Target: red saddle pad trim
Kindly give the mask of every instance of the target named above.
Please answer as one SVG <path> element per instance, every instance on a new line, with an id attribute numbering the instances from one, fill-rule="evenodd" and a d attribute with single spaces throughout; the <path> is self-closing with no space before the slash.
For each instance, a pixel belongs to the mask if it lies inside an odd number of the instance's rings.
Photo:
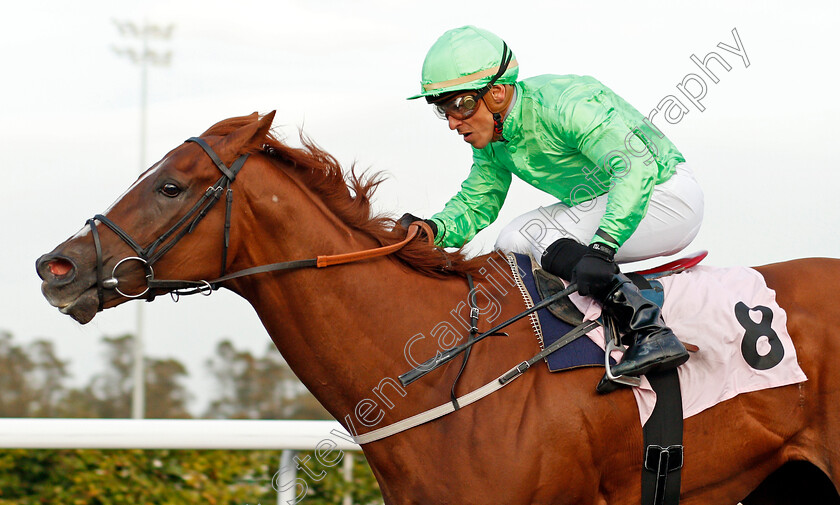
<path id="1" fill-rule="evenodd" d="M 703 250 L 690 254 L 690 255 L 656 267 L 636 272 L 637 273 L 643 275 L 653 274 L 674 271 L 681 271 L 692 267 L 698 264 L 708 255 L 708 251 Z"/>

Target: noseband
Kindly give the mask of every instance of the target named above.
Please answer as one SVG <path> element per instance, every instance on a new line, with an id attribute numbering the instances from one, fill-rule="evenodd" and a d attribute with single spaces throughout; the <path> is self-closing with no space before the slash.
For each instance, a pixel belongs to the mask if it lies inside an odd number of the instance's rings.
<path id="1" fill-rule="evenodd" d="M 398 243 L 364 251 L 268 264 L 237 271 L 226 275 L 226 266 L 230 239 L 231 213 L 233 192 L 230 186 L 250 154 L 241 155 L 228 168 L 209 145 L 202 138 L 192 137 L 184 142 L 194 142 L 202 147 L 223 175 L 213 186 L 208 187 L 201 199 L 169 229 L 145 248 L 141 246 L 126 232 L 111 220 L 100 213 L 85 222 L 91 229 L 95 248 L 98 304 L 98 311 L 103 311 L 105 290 L 113 290 L 122 296 L 131 299 L 144 297 L 151 302 L 156 295 L 155 290 L 163 290 L 170 293 L 176 302 L 179 296 L 200 293 L 208 295 L 220 287 L 222 282 L 245 276 L 268 272 L 314 267 L 319 268 L 359 261 L 390 254 L 400 249 L 416 237 L 422 229 L 432 247 L 434 234 L 426 223 L 419 221 L 411 224 L 405 239 Z M 226 201 L 225 221 L 223 233 L 223 247 L 220 277 L 210 281 L 172 280 L 155 279 L 152 265 L 174 246 L 178 241 L 191 232 L 221 198 L 224 192 Z M 113 268 L 110 277 L 104 279 L 102 247 L 96 221 L 105 225 L 134 250 L 136 256 L 129 256 L 118 261 Z M 126 293 L 119 288 L 120 282 L 116 276 L 117 267 L 129 261 L 139 261 L 145 270 L 146 286 L 142 292 L 135 294 Z"/>

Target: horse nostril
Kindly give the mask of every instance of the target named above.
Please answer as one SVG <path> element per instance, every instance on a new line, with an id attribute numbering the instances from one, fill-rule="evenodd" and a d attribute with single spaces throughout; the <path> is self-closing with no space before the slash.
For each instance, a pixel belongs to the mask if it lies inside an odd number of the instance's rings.
<path id="1" fill-rule="evenodd" d="M 43 255 L 36 263 L 36 268 L 38 273 L 41 278 L 46 280 L 48 276 L 57 281 L 71 281 L 74 276 L 76 267 L 71 259 L 59 256 Z"/>
<path id="2" fill-rule="evenodd" d="M 48 269 L 53 275 L 57 277 L 61 277 L 69 273 L 73 269 L 73 265 L 70 261 L 60 258 L 52 260 L 48 264 Z"/>

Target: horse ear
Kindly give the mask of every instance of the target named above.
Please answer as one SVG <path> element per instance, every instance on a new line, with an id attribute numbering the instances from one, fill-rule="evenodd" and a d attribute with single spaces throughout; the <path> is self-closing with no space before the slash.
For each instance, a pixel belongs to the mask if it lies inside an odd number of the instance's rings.
<path id="1" fill-rule="evenodd" d="M 267 135 L 273 123 L 274 118 L 277 110 L 273 110 L 265 115 L 259 120 L 260 125 L 260 129 L 263 133 L 263 136 Z"/>
<path id="2" fill-rule="evenodd" d="M 218 150 L 223 157 L 233 159 L 248 147 L 258 143 L 261 144 L 268 134 L 272 124 L 276 111 L 273 111 L 261 117 L 255 112 L 248 117 L 253 118 L 253 122 L 241 127 L 227 135 L 218 146 Z"/>

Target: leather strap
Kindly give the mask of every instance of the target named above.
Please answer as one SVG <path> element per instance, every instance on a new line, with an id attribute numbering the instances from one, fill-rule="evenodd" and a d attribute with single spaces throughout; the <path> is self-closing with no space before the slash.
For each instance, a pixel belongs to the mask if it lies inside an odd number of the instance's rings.
<path id="1" fill-rule="evenodd" d="M 473 279 L 471 275 L 467 273 L 467 278 L 469 290 L 470 324 L 469 334 L 467 343 L 471 342 L 474 337 L 478 334 L 478 327 L 479 311 L 475 299 L 475 291 Z M 450 393 L 450 398 L 455 410 L 460 409 L 456 393 L 456 387 L 459 380 L 465 369 L 472 347 L 470 346 L 463 354 L 463 360 L 460 368 L 453 382 Z"/>
<path id="2" fill-rule="evenodd" d="M 521 363 L 516 367 L 501 377 L 499 381 L 505 383 L 514 379 L 536 363 L 561 348 L 599 326 L 599 321 L 585 321 L 541 351 L 530 359 Z"/>
<path id="3" fill-rule="evenodd" d="M 644 467 L 642 473 L 642 505 L 678 505 L 681 485 L 681 470 L 683 461 L 683 415 L 681 394 L 677 369 L 646 375 L 657 397 L 656 405 L 650 417 L 643 427 L 645 452 L 644 456 Z"/>
<path id="4" fill-rule="evenodd" d="M 96 260 L 97 285 L 98 307 L 97 312 L 103 311 L 104 305 L 103 268 L 102 259 L 102 253 L 100 237 L 96 225 L 94 218 L 87 220 L 87 224 L 90 226 L 95 248 Z"/>
<path id="5" fill-rule="evenodd" d="M 297 260 L 263 265 L 242 270 L 220 277 L 210 282 L 210 284 L 216 285 L 229 280 L 246 276 L 275 271 L 288 270 L 313 267 L 317 267 L 317 259 L 306 259 L 304 260 Z"/>
<path id="6" fill-rule="evenodd" d="M 231 181 L 235 180 L 239 168 L 241 168 L 241 163 L 238 168 L 234 168 L 237 162 L 236 162 L 230 167 L 224 164 L 212 148 L 202 139 L 198 137 L 191 137 L 184 142 L 193 142 L 202 147 L 202 148 L 211 159 L 220 171 Z"/>

